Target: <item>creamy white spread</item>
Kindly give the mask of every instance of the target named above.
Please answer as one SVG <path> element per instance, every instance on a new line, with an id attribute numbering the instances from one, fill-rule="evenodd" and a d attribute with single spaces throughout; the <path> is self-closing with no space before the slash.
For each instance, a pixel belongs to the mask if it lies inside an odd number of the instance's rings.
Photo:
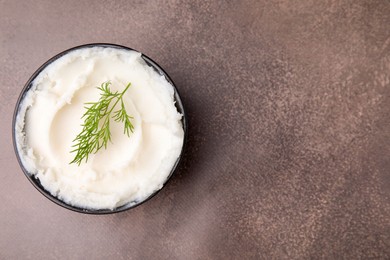
<path id="1" fill-rule="evenodd" d="M 107 47 L 90 47 L 71 51 L 46 67 L 34 80 L 31 88 L 26 94 L 19 107 L 15 128 L 17 148 L 23 165 L 27 171 L 36 176 L 47 191 L 70 205 L 91 209 L 113 209 L 127 203 L 136 203 L 145 199 L 163 186 L 181 152 L 184 134 L 181 118 L 182 116 L 175 107 L 173 86 L 162 76 L 146 64 L 139 52 Z M 124 134 L 123 123 L 111 121 L 112 143 L 90 156 L 87 162 L 83 161 L 80 165 L 70 164 L 76 153 L 70 153 L 74 139 L 81 130 L 83 121 L 81 117 L 85 111 L 84 103 L 97 101 L 101 94 L 96 87 L 107 81 L 111 81 L 111 90 L 121 92 L 130 81 L 131 86 L 125 93 L 124 97 L 126 110 L 133 118 L 134 131 L 129 137 Z"/>

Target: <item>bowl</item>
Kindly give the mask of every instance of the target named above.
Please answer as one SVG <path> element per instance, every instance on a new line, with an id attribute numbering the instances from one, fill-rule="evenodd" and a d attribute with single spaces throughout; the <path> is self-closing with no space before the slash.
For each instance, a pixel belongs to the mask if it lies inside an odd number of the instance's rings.
<path id="1" fill-rule="evenodd" d="M 95 47 L 114 48 L 125 50 L 136 51 L 134 49 L 124 46 L 108 43 L 93 43 L 78 46 L 68 49 L 54 56 L 47 61 L 34 72 L 25 85 L 22 90 L 17 101 L 14 112 L 12 125 L 13 129 L 12 134 L 14 149 L 19 164 L 25 175 L 32 185 L 43 195 L 48 199 L 56 204 L 61 206 L 66 209 L 81 213 L 90 214 L 109 214 L 116 213 L 131 209 L 144 203 L 156 195 L 166 184 L 172 176 L 180 162 L 184 152 L 187 134 L 187 119 L 183 105 L 178 91 L 175 84 L 169 76 L 157 63 L 147 56 L 143 54 L 141 56 L 148 66 L 152 67 L 157 73 L 165 77 L 166 80 L 173 86 L 175 105 L 178 112 L 182 114 L 182 118 L 181 120 L 184 132 L 184 136 L 183 145 L 179 156 L 166 179 L 161 188 L 155 191 L 145 199 L 138 201 L 131 201 L 123 205 L 113 209 L 88 209 L 75 206 L 68 204 L 54 196 L 43 187 L 39 179 L 37 178 L 25 168 L 22 162 L 21 157 L 17 148 L 16 139 L 16 120 L 20 105 L 21 102 L 25 96 L 26 92 L 32 87 L 32 83 L 42 70 L 43 70 L 49 65 L 56 60 L 70 52 L 78 49 Z"/>

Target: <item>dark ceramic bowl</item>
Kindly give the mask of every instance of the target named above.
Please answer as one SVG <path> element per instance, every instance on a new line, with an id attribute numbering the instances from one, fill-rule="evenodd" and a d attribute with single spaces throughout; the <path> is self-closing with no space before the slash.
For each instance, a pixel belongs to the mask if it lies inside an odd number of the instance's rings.
<path id="1" fill-rule="evenodd" d="M 157 194 L 162 188 L 154 192 L 147 198 L 141 201 L 133 201 L 112 210 L 110 209 L 105 209 L 95 210 L 82 208 L 70 205 L 64 202 L 51 194 L 43 187 L 39 179 L 26 170 L 21 160 L 16 144 L 16 134 L 15 130 L 16 118 L 19 108 L 21 102 L 25 96 L 26 92 L 31 88 L 33 80 L 38 76 L 38 74 L 54 61 L 73 50 L 84 48 L 99 47 L 107 47 L 128 50 L 135 50 L 124 46 L 114 44 L 102 43 L 96 43 L 92 44 L 88 44 L 75 47 L 64 51 L 56 55 L 43 64 L 40 68 L 38 68 L 26 83 L 17 101 L 13 117 L 13 140 L 14 148 L 19 164 L 27 178 L 38 191 L 51 201 L 67 209 L 81 213 L 92 214 L 108 214 L 121 212 L 135 207 L 147 201 Z M 184 149 L 184 145 L 186 141 L 187 131 L 187 121 L 185 111 L 178 91 L 174 83 L 165 71 L 155 62 L 150 58 L 142 54 L 144 61 L 157 72 L 165 77 L 168 82 L 174 87 L 174 93 L 175 105 L 178 111 L 183 115 L 182 119 L 182 123 L 184 131 L 184 143 L 179 157 L 172 168 L 170 173 L 164 183 L 162 187 L 164 187 L 175 171 L 183 155 Z"/>

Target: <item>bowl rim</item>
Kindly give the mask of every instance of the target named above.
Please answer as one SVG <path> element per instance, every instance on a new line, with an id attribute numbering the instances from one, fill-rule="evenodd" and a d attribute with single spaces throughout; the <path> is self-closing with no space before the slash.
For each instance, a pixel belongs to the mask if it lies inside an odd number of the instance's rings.
<path id="1" fill-rule="evenodd" d="M 54 203 L 62 207 L 75 212 L 93 215 L 101 215 L 117 213 L 132 209 L 148 201 L 163 189 L 171 178 L 181 161 L 186 147 L 188 125 L 186 112 L 176 85 L 166 71 L 151 58 L 139 51 L 129 47 L 111 43 L 89 43 L 76 46 L 65 50 L 53 56 L 39 67 L 30 77 L 22 89 L 17 100 L 13 114 L 12 125 L 12 138 L 14 150 L 20 167 L 29 181 L 41 194 Z M 20 104 L 31 87 L 34 79 L 48 66 L 53 62 L 63 56 L 74 50 L 97 47 L 120 49 L 130 51 L 135 51 L 141 54 L 142 59 L 159 74 L 165 77 L 166 80 L 173 86 L 174 92 L 174 97 L 175 105 L 178 111 L 182 116 L 181 120 L 184 132 L 183 143 L 180 154 L 166 179 L 160 188 L 155 191 L 142 201 L 131 201 L 121 206 L 112 209 L 89 209 L 70 205 L 53 195 L 43 187 L 39 179 L 27 171 L 23 164 L 17 147 L 16 136 L 16 119 L 20 108 Z"/>

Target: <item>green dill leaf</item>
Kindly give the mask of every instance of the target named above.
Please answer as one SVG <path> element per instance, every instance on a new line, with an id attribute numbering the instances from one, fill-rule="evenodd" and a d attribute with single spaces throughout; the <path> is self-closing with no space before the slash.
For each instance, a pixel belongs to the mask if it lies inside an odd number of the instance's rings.
<path id="1" fill-rule="evenodd" d="M 109 142 L 111 142 L 110 119 L 114 119 L 114 121 L 124 123 L 124 132 L 128 137 L 134 131 L 134 127 L 131 121 L 132 117 L 128 115 L 124 104 L 123 97 L 124 94 L 132 84 L 130 82 L 122 92 L 112 92 L 110 88 L 111 82 L 108 81 L 101 84 L 97 89 L 100 90 L 100 99 L 96 102 L 88 102 L 84 104 L 85 112 L 81 117 L 85 122 L 81 125 L 84 129 L 74 138 L 71 153 L 76 153 L 75 157 L 69 164 L 77 163 L 79 166 L 84 159 L 87 163 L 90 154 L 98 152 L 103 146 L 106 149 Z M 120 101 L 120 107 L 118 110 L 114 111 L 114 110 Z M 113 105 L 110 104 L 114 101 Z"/>

